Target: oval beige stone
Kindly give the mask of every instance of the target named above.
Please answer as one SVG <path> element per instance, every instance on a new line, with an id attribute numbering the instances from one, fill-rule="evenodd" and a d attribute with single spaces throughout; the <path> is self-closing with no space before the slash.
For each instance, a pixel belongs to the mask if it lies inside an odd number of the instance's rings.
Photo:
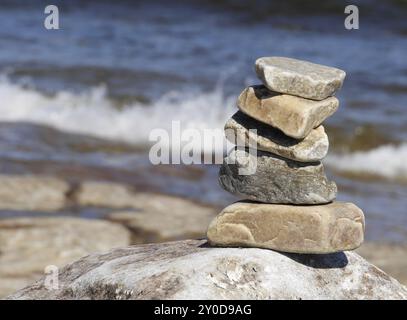
<path id="1" fill-rule="evenodd" d="M 266 248 L 284 252 L 301 253 L 314 253 L 318 254 L 352 250 L 360 246 L 364 238 L 364 216 L 362 210 L 352 203 L 336 202 L 324 205 L 302 206 L 266 204 L 244 201 L 239 201 L 225 208 L 211 223 L 207 232 L 208 241 L 213 245 L 232 247 L 236 246 Z"/>
<path id="2" fill-rule="evenodd" d="M 269 91 L 266 87 L 257 85 L 246 88 L 240 95 L 237 102 L 240 111 L 257 120 L 283 131 L 287 135 L 296 139 L 303 139 L 315 128 L 336 111 L 339 105 L 338 99 L 334 97 L 330 97 L 321 101 L 315 101 L 285 94 L 281 94 Z"/>

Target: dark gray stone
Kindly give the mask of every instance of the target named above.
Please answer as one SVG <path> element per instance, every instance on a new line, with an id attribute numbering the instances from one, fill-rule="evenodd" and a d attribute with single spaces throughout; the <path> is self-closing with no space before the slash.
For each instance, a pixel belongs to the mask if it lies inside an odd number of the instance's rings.
<path id="1" fill-rule="evenodd" d="M 327 180 L 325 175 L 323 166 L 321 162 L 307 163 L 302 163 L 282 158 L 269 153 L 258 151 L 257 157 L 246 150 L 242 150 L 234 149 L 224 160 L 224 162 L 220 169 L 219 176 L 220 185 L 227 191 L 239 195 L 248 199 L 266 203 L 297 204 L 321 204 L 330 202 L 335 199 L 337 191 L 336 183 Z M 250 172 L 253 174 L 241 174 Z"/>

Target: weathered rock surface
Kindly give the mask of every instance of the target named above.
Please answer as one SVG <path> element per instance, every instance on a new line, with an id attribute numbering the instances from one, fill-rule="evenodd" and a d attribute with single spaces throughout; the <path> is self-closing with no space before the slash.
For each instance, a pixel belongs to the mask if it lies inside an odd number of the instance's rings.
<path id="1" fill-rule="evenodd" d="M 130 233 L 126 228 L 112 222 L 62 217 L 48 218 L 37 217 L 31 218 L 0 219 L 0 297 L 3 297 L 27 285 L 44 274 L 45 266 L 54 265 L 60 267 L 92 252 L 105 251 L 115 247 L 130 245 Z"/>
<path id="2" fill-rule="evenodd" d="M 257 151 L 257 157 L 246 150 L 241 150 L 235 149 L 225 158 L 219 173 L 219 180 L 220 184 L 225 190 L 248 199 L 267 203 L 288 204 L 321 204 L 329 202 L 335 199 L 337 191 L 336 183 L 327 180 L 325 175 L 323 166 L 321 162 L 309 163 L 296 162 L 278 157 L 268 153 Z M 253 173 L 245 175 L 239 174 L 244 170 Z"/>
<path id="3" fill-rule="evenodd" d="M 346 75 L 344 71 L 339 69 L 309 62 L 285 57 L 264 57 L 256 60 L 256 72 L 258 76 L 262 81 L 270 90 L 311 99 L 322 100 L 332 95 L 341 88 L 343 82 Z"/>
<path id="4" fill-rule="evenodd" d="M 50 177 L 27 175 L 0 175 L 0 209 L 14 210 L 53 211 L 59 210 L 65 206 L 65 197 L 70 188 L 68 183 L 62 180 Z"/>
<path id="5" fill-rule="evenodd" d="M 355 251 L 369 261 L 376 265 L 390 275 L 405 285 L 407 285 L 407 244 L 383 243 L 365 243 Z"/>
<path id="6" fill-rule="evenodd" d="M 109 214 L 108 219 L 122 224 L 132 231 L 133 238 L 133 242 L 138 243 L 143 243 L 158 242 L 198 237 L 202 237 L 205 235 L 206 227 L 216 214 L 216 209 L 212 207 L 202 205 L 186 199 L 170 196 L 147 193 L 138 193 L 136 197 L 139 210 L 125 211 L 120 211 Z"/>
<path id="7" fill-rule="evenodd" d="M 60 286 L 58 290 L 48 290 L 43 286 L 44 281 L 40 280 L 8 297 L 10 299 L 201 299 L 205 300 L 214 299 L 407 299 L 407 289 L 379 269 L 369 263 L 357 254 L 352 252 L 318 255 L 283 254 L 270 250 L 251 248 L 214 248 L 208 247 L 205 240 L 188 240 L 177 242 L 143 245 L 117 249 L 102 254 L 92 254 L 64 267 L 59 274 Z"/>
<path id="8" fill-rule="evenodd" d="M 311 162 L 318 161 L 324 158 L 328 152 L 329 144 L 328 137 L 322 125 L 312 130 L 303 140 L 299 140 L 286 136 L 283 132 L 279 130 L 264 124 L 238 111 L 226 123 L 225 128 L 226 138 L 231 142 L 242 146 L 251 147 L 255 147 L 259 150 L 270 152 L 288 159 L 303 162 Z M 257 129 L 257 134 L 250 130 Z"/>
<path id="9" fill-rule="evenodd" d="M 271 92 L 264 86 L 252 86 L 245 89 L 240 95 L 237 103 L 240 110 L 249 116 L 259 121 L 274 127 L 282 131 L 287 135 L 296 139 L 303 139 L 315 128 L 321 124 L 324 120 L 335 112 L 339 106 L 339 102 L 337 98 L 331 97 L 321 101 L 315 101 L 294 96 Z"/>
<path id="10" fill-rule="evenodd" d="M 364 216 L 362 211 L 352 203 L 334 202 L 326 205 L 304 206 L 299 206 L 272 204 L 263 204 L 245 201 L 241 201 L 228 206 L 212 221 L 208 229 L 207 236 L 210 243 L 217 246 L 237 246 L 267 248 L 285 252 L 304 253 L 332 253 L 347 250 L 353 250 L 362 244 L 364 237 Z"/>

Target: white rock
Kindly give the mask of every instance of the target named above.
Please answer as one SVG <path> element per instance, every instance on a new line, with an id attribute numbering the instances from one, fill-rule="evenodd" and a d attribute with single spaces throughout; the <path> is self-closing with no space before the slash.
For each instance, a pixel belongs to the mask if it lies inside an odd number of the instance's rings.
<path id="1" fill-rule="evenodd" d="M 60 273 L 60 288 L 56 290 L 46 290 L 41 280 L 11 295 L 8 299 L 201 299 L 205 300 L 214 299 L 407 299 L 407 289 L 395 280 L 353 252 L 319 255 L 283 254 L 269 250 L 252 248 L 214 248 L 208 247 L 205 240 L 188 240 L 177 242 L 136 246 L 112 250 L 103 254 L 93 254 L 63 268 Z"/>

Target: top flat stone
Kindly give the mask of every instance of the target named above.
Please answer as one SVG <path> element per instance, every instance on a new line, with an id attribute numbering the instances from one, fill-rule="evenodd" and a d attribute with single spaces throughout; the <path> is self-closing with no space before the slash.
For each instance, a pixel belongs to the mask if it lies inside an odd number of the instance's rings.
<path id="1" fill-rule="evenodd" d="M 273 91 L 315 100 L 322 100 L 332 95 L 341 88 L 344 79 L 346 75 L 344 71 L 339 69 L 309 62 L 285 57 L 263 57 L 256 60 L 256 72 L 259 78 L 267 88 Z"/>

